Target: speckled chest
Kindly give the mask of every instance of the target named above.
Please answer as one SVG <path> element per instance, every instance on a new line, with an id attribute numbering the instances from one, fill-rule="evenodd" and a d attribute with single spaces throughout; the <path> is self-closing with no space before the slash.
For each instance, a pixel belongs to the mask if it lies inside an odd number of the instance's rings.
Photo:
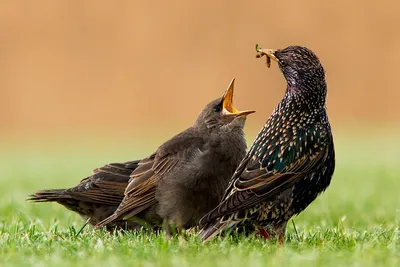
<path id="1" fill-rule="evenodd" d="M 261 132 L 255 144 L 252 148 L 254 152 L 253 158 L 258 158 L 263 168 L 271 172 L 282 172 L 291 171 L 296 162 L 300 158 L 309 157 L 310 161 L 318 154 L 328 147 L 328 152 L 323 164 L 315 168 L 309 170 L 305 176 L 297 180 L 294 185 L 288 188 L 253 208 L 251 212 L 253 220 L 256 220 L 258 225 L 265 226 L 278 225 L 288 221 L 292 216 L 301 212 L 322 192 L 329 186 L 335 166 L 335 158 L 332 138 L 328 121 L 325 109 L 321 112 L 309 110 L 308 111 L 302 110 L 299 106 L 292 103 L 285 103 L 287 104 L 277 108 Z"/>

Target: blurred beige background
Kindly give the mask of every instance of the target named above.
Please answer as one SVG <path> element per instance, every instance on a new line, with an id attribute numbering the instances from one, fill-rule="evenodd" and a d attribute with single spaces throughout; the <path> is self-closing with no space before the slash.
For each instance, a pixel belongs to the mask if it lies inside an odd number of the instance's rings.
<path id="1" fill-rule="evenodd" d="M 382 125 L 398 125 L 400 118 L 400 75 L 398 65 L 400 58 L 400 3 L 396 1 L 264 1 L 91 1 L 53 0 L 31 1 L 3 0 L 0 4 L 0 132 L 8 138 L 27 139 L 37 136 L 70 136 L 111 134 L 145 136 L 149 134 L 166 136 L 167 132 L 175 133 L 190 125 L 203 106 L 211 100 L 222 95 L 232 77 L 236 77 L 235 103 L 237 108 L 258 110 L 248 121 L 248 128 L 258 131 L 282 96 L 285 88 L 284 80 L 275 64 L 267 70 L 264 60 L 255 59 L 255 43 L 263 47 L 282 48 L 292 44 L 301 44 L 309 47 L 318 54 L 327 72 L 329 114 L 334 128 L 356 129 L 357 127 L 378 128 Z"/>

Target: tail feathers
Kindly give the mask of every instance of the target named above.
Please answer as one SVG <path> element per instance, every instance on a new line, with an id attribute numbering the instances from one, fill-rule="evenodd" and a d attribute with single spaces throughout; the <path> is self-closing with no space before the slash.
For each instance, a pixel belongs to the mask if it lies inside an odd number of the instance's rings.
<path id="1" fill-rule="evenodd" d="M 68 194 L 66 194 L 66 190 L 64 189 L 56 189 L 52 190 L 42 190 L 28 196 L 27 201 L 38 202 L 52 202 L 57 201 L 61 199 L 69 199 L 72 197 Z"/>
<path id="2" fill-rule="evenodd" d="M 105 219 L 97 224 L 96 224 L 94 228 L 96 229 L 100 229 L 106 226 L 107 226 L 119 218 L 117 214 L 114 213 L 114 214 Z"/>
<path id="3" fill-rule="evenodd" d="M 206 242 L 223 231 L 231 227 L 236 224 L 236 222 L 232 222 L 219 220 L 219 221 L 207 224 L 202 228 L 199 234 L 203 242 Z"/>

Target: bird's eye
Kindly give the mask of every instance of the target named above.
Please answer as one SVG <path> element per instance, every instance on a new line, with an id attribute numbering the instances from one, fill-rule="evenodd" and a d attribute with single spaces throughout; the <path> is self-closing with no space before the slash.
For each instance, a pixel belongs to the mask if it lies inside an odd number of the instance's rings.
<path id="1" fill-rule="evenodd" d="M 286 67 L 287 66 L 287 62 L 284 60 L 279 60 L 279 63 L 282 67 Z"/>
<path id="2" fill-rule="evenodd" d="M 215 106 L 213 110 L 215 111 L 213 112 L 217 112 L 215 113 L 220 112 L 221 112 L 222 108 L 220 105 L 216 105 L 218 106 Z"/>

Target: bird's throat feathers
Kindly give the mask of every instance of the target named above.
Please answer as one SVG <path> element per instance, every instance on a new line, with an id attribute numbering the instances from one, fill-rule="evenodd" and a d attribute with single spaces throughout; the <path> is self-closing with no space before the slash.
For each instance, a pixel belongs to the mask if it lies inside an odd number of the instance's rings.
<path id="1" fill-rule="evenodd" d="M 297 105 L 306 106 L 313 110 L 316 109 L 324 108 L 326 100 L 326 96 L 327 88 L 325 81 L 322 81 L 318 83 L 297 83 L 295 79 L 291 81 L 288 81 L 286 90 L 284 98 L 290 102 L 295 102 Z"/>

